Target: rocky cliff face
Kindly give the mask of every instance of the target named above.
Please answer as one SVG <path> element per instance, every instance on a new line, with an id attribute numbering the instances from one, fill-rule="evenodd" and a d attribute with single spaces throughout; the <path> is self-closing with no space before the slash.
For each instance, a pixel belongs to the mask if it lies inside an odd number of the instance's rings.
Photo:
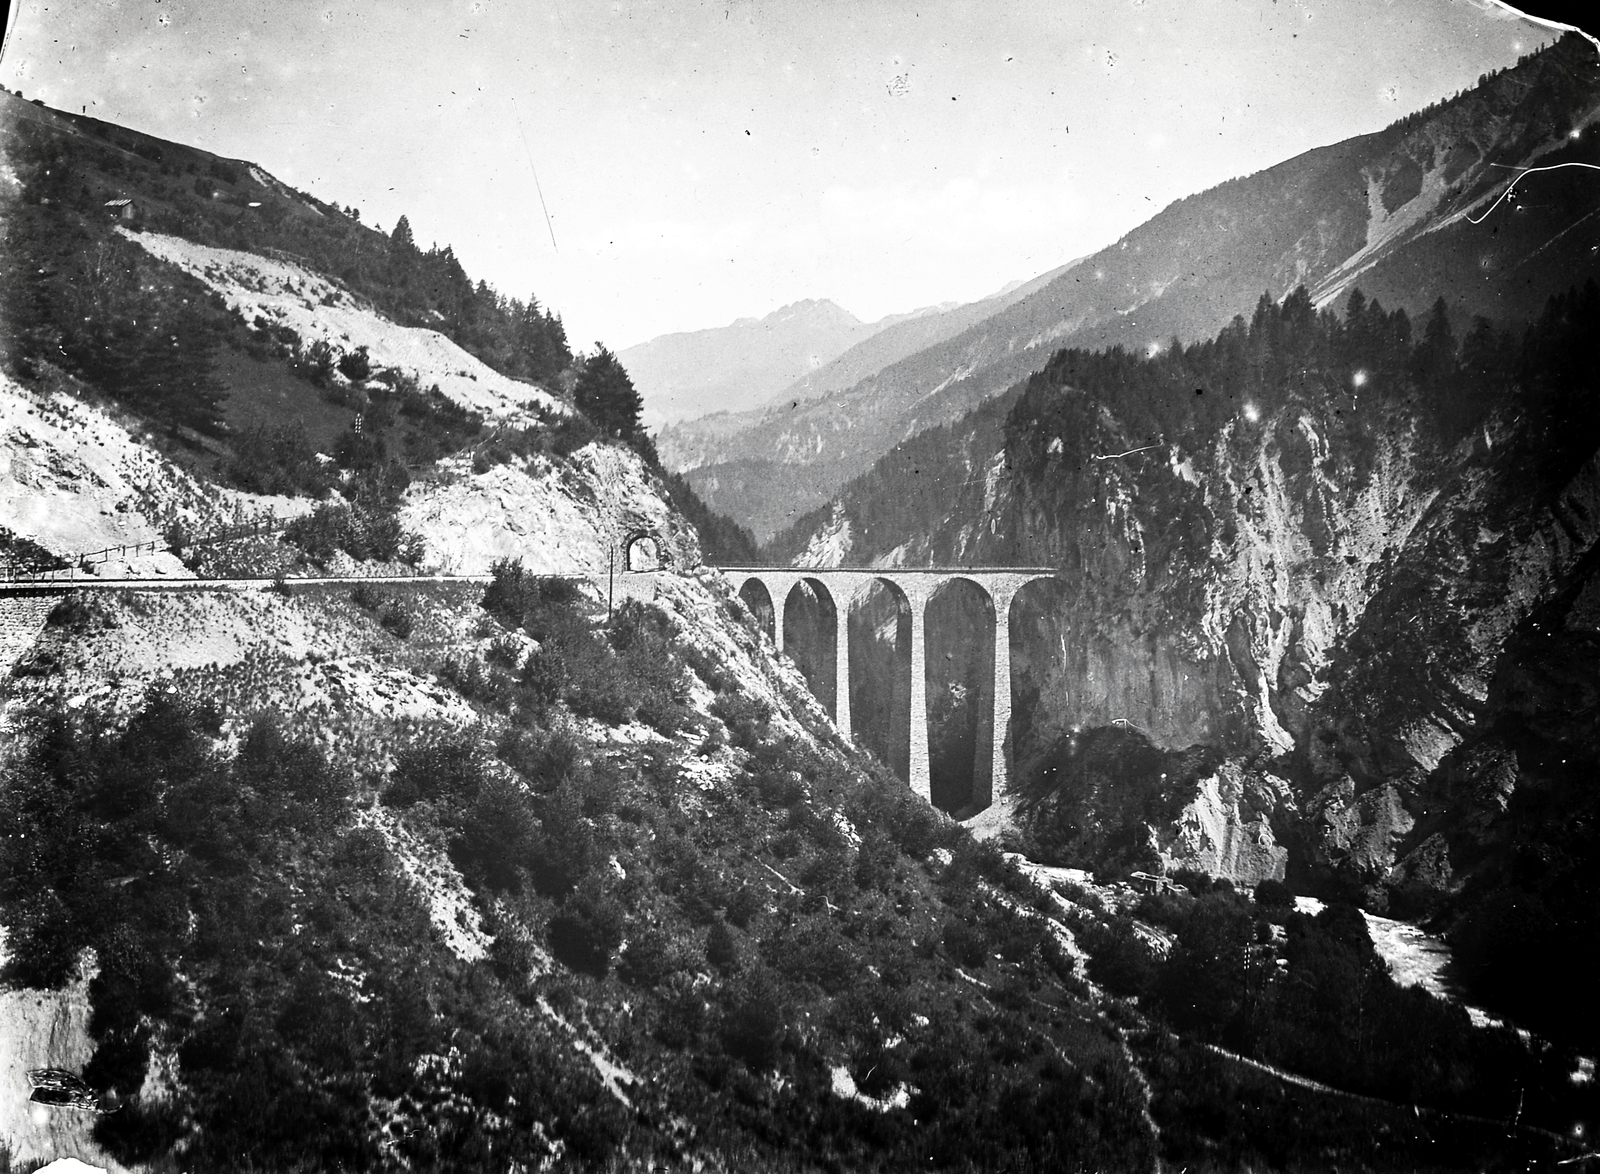
<path id="1" fill-rule="evenodd" d="M 1470 449 L 1446 455 L 1394 418 L 1363 433 L 1360 456 L 1329 436 L 1345 430 L 1339 417 L 1302 403 L 1254 422 L 1241 414 L 1199 452 L 1177 443 L 1118 458 L 1137 441 L 1102 412 L 1088 463 L 1073 471 L 1048 428 L 1036 436 L 1044 464 L 1001 510 L 1014 512 L 1029 555 L 1048 557 L 1067 572 L 1060 599 L 1023 605 L 1024 643 L 1047 650 L 1024 665 L 1029 707 L 1012 727 L 1019 776 L 1027 776 L 1070 729 L 1126 723 L 1164 747 L 1210 744 L 1235 757 L 1185 792 L 1177 819 L 1152 829 L 1150 848 L 1167 867 L 1197 867 L 1244 882 L 1283 874 L 1288 855 L 1284 842 L 1301 822 L 1287 784 L 1244 786 L 1244 764 L 1254 759 L 1293 759 L 1308 737 L 1309 715 L 1333 683 L 1337 650 L 1378 589 L 1385 567 L 1399 563 L 1419 522 L 1450 479 L 1473 482 Z M 1390 859 L 1397 843 L 1384 812 L 1357 805 L 1355 786 L 1347 777 L 1309 802 L 1303 819 L 1329 821 L 1326 836 L 1301 838 L 1329 858 Z M 965 554 L 977 562 L 996 557 L 1003 536 L 972 536 Z"/>
<path id="2" fill-rule="evenodd" d="M 1357 298 L 1345 320 L 1313 312 L 1304 293 L 1235 325 L 1206 347 L 1149 359 L 1066 351 L 1008 403 L 903 446 L 844 494 L 809 536 L 850 535 L 849 562 L 1057 565 L 1060 579 L 1022 592 L 1012 614 L 1014 776 L 1035 792 L 1083 730 L 1120 727 L 1172 751 L 1202 743 L 1223 756 L 1220 768 L 1166 778 L 1158 811 L 1115 803 L 1092 817 L 1119 831 L 1076 841 L 1074 864 L 1113 859 L 1129 867 L 1201 867 L 1246 880 L 1292 872 L 1303 885 L 1357 893 L 1376 906 L 1403 892 L 1412 903 L 1460 889 L 1458 836 L 1484 843 L 1517 770 L 1505 747 L 1483 737 L 1502 711 L 1491 698 L 1517 637 L 1555 599 L 1568 597 L 1580 628 L 1595 607 L 1577 588 L 1600 538 L 1600 461 L 1585 372 L 1587 317 L 1600 303 L 1589 291 L 1551 305 L 1513 363 L 1491 378 L 1478 357 L 1439 376 L 1419 375 L 1423 347 L 1362 334 L 1369 309 Z M 1381 319 L 1409 339 L 1409 322 L 1378 310 Z"/>

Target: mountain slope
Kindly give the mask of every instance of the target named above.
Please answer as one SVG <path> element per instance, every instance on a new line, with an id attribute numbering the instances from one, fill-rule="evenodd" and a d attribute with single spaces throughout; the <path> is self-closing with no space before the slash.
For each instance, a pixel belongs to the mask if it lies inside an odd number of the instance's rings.
<path id="1" fill-rule="evenodd" d="M 725 327 L 661 336 L 619 352 L 618 358 L 628 370 L 645 401 L 644 421 L 654 426 L 720 411 L 740 411 L 766 404 L 799 377 L 822 366 L 876 330 L 828 300 L 811 300 L 789 304 L 759 319 L 743 318 Z"/>
<path id="2" fill-rule="evenodd" d="M 1512 899 L 1549 912 L 1517 932 L 1540 958 L 1590 923 L 1576 877 L 1593 864 L 1591 799 L 1579 779 L 1592 777 L 1594 581 L 1600 555 L 1600 424 L 1592 388 L 1600 288 L 1594 281 L 1552 299 L 1519 341 L 1480 318 L 1458 348 L 1442 304 L 1419 326 L 1352 293 L 1343 316 L 1317 310 L 1303 289 L 1204 343 L 1153 356 L 1062 350 L 1044 371 L 960 421 L 912 437 L 772 545 L 774 553 L 802 560 L 828 540 L 850 565 L 1057 565 L 1059 582 L 1020 600 L 1011 617 L 1017 829 L 1034 854 L 1074 867 L 1197 868 L 1248 883 L 1286 873 L 1299 890 L 1462 920 L 1484 997 L 1519 1016 L 1593 1037 L 1595 1021 L 1574 988 L 1558 997 L 1531 968 L 1495 963 L 1494 937 L 1516 921 Z M 1568 802 L 1583 831 L 1554 816 Z M 1592 156 L 1600 130 L 1574 141 Z"/>
<path id="3" fill-rule="evenodd" d="M 780 410 L 784 401 L 804 401 L 844 392 L 867 377 L 911 355 L 957 335 L 1058 278 L 1078 262 L 1074 261 L 1030 280 L 1010 282 L 1004 289 L 972 303 L 954 305 L 907 316 L 885 327 L 816 372 L 797 380 L 779 401 Z"/>
<path id="4" fill-rule="evenodd" d="M 1571 133 L 1590 124 L 1600 106 L 1600 72 L 1588 43 L 1573 35 L 1462 95 L 1373 134 L 1315 150 L 1264 171 L 1177 202 L 1122 239 L 951 339 L 885 368 L 845 391 L 787 411 L 772 411 L 730 435 L 724 426 L 702 443 L 675 437 L 666 449 L 710 502 L 767 535 L 791 505 L 760 495 L 763 478 L 788 490 L 792 481 L 772 466 L 803 465 L 815 489 L 798 510 L 818 504 L 898 442 L 927 427 L 953 419 L 1041 366 L 1058 346 L 1124 346 L 1140 349 L 1208 336 L 1251 307 L 1263 289 L 1280 298 L 1299 283 L 1310 287 L 1320 305 L 1340 297 L 1356 278 L 1390 305 L 1420 315 L 1444 288 L 1465 315 L 1482 313 L 1507 321 L 1531 317 L 1550 294 L 1595 270 L 1592 178 L 1577 170 L 1536 177 L 1538 196 L 1515 209 L 1516 231 L 1500 229 L 1506 210 L 1481 227 L 1464 218 L 1484 212 L 1505 187 L 1507 167 L 1551 163 L 1572 152 Z"/>
<path id="5" fill-rule="evenodd" d="M 135 280 L 88 290 L 148 295 L 155 313 L 198 304 L 193 352 L 122 335 L 124 303 L 22 280 L 5 286 L 6 372 L 0 376 L 0 528 L 8 575 L 65 567 L 90 587 L 0 586 L 5 686 L 0 692 L 0 920 L 5 926 L 0 1032 L 8 1067 L 0 1153 L 29 1168 L 71 1155 L 114 1171 L 166 1164 L 433 1171 L 486 1164 L 555 1169 L 902 1167 L 921 1163 L 930 1143 L 955 1167 L 1067 1146 L 1107 1169 L 1149 1169 L 1155 1141 L 1131 1058 L 1061 949 L 1059 926 L 1023 904 L 1045 900 L 1014 870 L 843 744 L 794 668 L 776 657 L 720 577 L 701 568 L 696 536 L 638 451 L 597 437 L 574 411 L 357 296 L 315 262 L 148 232 L 120 233 L 53 198 L 26 165 L 0 193 L 3 224 L 39 232 L 66 273 L 125 263 Z M 362 411 L 329 456 L 283 421 L 257 434 L 170 428 L 158 418 L 173 393 L 212 407 L 256 390 L 213 383 L 217 347 L 255 344 L 298 403 Z M 62 368 L 60 339 L 99 377 L 107 348 L 148 367 L 149 379 L 99 388 Z M 674 573 L 607 579 L 621 541 L 643 529 Z M 210 456 L 274 466 L 275 497 L 230 487 Z M 404 469 L 394 458 L 402 415 L 434 449 Z M 70 1091 L 69 1104 L 29 1095 L 19 1057 Z M 1031 1008 L 974 1003 L 971 992 L 1014 983 Z M 217 527 L 266 515 L 289 528 L 209 539 Z M 492 583 L 406 580 L 428 568 L 491 577 Z M 148 589 L 93 590 L 95 578 L 145 575 Z M 219 574 L 268 580 L 268 589 L 199 580 Z M 349 586 L 297 582 L 320 572 L 354 578 Z M 939 950 L 948 923 L 959 961 Z"/>
<path id="6" fill-rule="evenodd" d="M 398 379 L 388 390 L 355 356 L 406 363 L 385 349 L 417 336 L 371 273 L 362 304 L 313 258 L 261 255 L 248 239 L 117 233 L 40 193 L 45 175 L 29 169 L 0 193 L 3 224 L 38 230 L 66 273 L 133 273 L 83 291 L 22 280 L 4 287 L 8 373 L 0 376 L 0 550 L 26 573 L 57 568 L 90 543 L 160 543 L 160 552 L 73 568 L 80 580 L 130 572 L 151 578 L 137 589 L 0 584 L 0 921 L 5 927 L 0 1049 L 8 1059 L 0 1152 L 21 1168 L 68 1156 L 121 1169 L 553 1170 L 1096 1170 L 1316 1168 L 1521 1170 L 1576 1155 L 1581 1143 L 1550 1131 L 1594 1116 L 1595 1090 L 1572 1085 L 1567 1052 L 1473 1028 L 1461 1010 L 1394 984 L 1348 909 L 1312 919 L 1234 892 L 1166 899 L 1149 910 L 1128 887 L 1047 887 L 946 819 L 844 740 L 720 575 L 700 567 L 696 537 L 639 451 L 601 436 L 567 405 L 495 423 Z M 261 389 L 207 381 L 248 362 L 279 376 L 269 400 L 361 416 L 321 455 L 300 429 L 204 432 L 163 420 L 175 400 L 224 407 Z M 620 540 L 649 530 L 670 571 L 608 576 Z M 460 369 L 450 392 L 517 401 L 502 369 Z M 189 533 L 268 512 L 298 515 L 286 530 L 196 539 Z M 128 305 L 193 318 L 180 336 L 125 333 Z M 272 329 L 275 308 L 328 347 L 312 365 Z M 479 573 L 479 582 L 419 580 L 418 567 Z M 21 1065 L 58 1070 L 30 1098 Z M 1239 1031 L 1228 992 L 1258 992 Z M 1178 943 L 1164 962 L 1143 944 L 1170 932 Z M 218 483 L 229 479 L 280 486 L 276 497 Z"/>

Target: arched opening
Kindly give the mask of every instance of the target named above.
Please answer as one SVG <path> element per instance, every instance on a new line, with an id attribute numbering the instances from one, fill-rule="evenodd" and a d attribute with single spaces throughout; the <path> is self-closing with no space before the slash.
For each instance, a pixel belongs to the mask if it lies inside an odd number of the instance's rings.
<path id="1" fill-rule="evenodd" d="M 924 667 L 927 703 L 930 793 L 932 803 L 957 819 L 967 818 L 988 807 L 992 799 L 992 763 L 995 618 L 992 599 L 982 587 L 970 580 L 956 578 L 938 587 L 925 608 L 926 662 Z"/>
<path id="2" fill-rule="evenodd" d="M 853 738 L 858 745 L 873 752 L 903 780 L 910 780 L 911 610 L 904 592 L 892 582 L 876 578 L 851 606 L 848 618 L 850 706 Z"/>
<path id="3" fill-rule="evenodd" d="M 1041 579 L 1023 585 L 1012 601 L 1008 623 L 1011 665 L 1011 713 L 1009 725 L 1011 776 L 1015 781 L 1029 777 L 1035 760 L 1054 743 L 1068 723 L 1079 720 L 1071 694 L 1076 692 L 1077 679 L 1067 671 L 1068 650 L 1065 624 L 1069 597 L 1066 585 L 1059 579 Z"/>
<path id="4" fill-rule="evenodd" d="M 770 639 L 775 639 L 775 610 L 771 596 L 766 586 L 759 578 L 749 578 L 739 590 L 739 598 L 756 619 L 758 625 Z"/>
<path id="5" fill-rule="evenodd" d="M 784 651 L 796 662 L 811 691 L 831 717 L 836 717 L 836 610 L 833 598 L 822 581 L 808 578 L 797 582 L 790 591 L 784 605 Z"/>
<path id="6" fill-rule="evenodd" d="M 665 548 L 658 536 L 648 531 L 637 531 L 628 535 L 624 544 L 624 568 L 630 572 L 647 572 L 665 569 L 667 564 Z"/>

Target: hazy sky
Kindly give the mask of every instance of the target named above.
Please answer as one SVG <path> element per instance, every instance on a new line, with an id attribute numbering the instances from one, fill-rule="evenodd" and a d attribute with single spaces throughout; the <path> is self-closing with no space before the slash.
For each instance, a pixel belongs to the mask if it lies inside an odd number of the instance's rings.
<path id="1" fill-rule="evenodd" d="M 1476 0 L 631 0 L 305 0 L 23 0 L 0 69 L 0 82 L 46 102 L 259 163 L 279 177 L 389 229 L 406 212 L 420 243 L 451 243 L 471 275 L 561 312 L 574 345 L 623 347 L 664 332 L 714 326 L 806 297 L 829 297 L 865 320 L 943 300 L 971 300 L 1106 245 L 1175 199 L 1349 135 L 1375 130 L 1551 39 L 1547 30 Z M 553 243 L 535 189 L 535 169 L 548 206 Z"/>

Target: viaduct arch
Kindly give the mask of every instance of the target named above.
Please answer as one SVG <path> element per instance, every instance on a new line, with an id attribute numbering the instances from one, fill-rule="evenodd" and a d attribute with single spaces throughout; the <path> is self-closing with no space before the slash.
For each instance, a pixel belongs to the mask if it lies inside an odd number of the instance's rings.
<path id="1" fill-rule="evenodd" d="M 1028 583 L 1057 577 L 1055 569 L 1032 567 L 890 568 L 810 568 L 724 567 L 740 595 L 780 651 L 786 650 L 784 614 L 791 597 L 804 583 L 812 593 L 827 592 L 834 615 L 832 710 L 837 728 L 848 739 L 853 737 L 851 715 L 849 618 L 853 604 L 876 584 L 885 585 L 903 599 L 910 612 L 910 729 L 909 784 L 915 792 L 931 801 L 927 682 L 927 604 L 943 586 L 961 581 L 979 590 L 988 601 L 994 629 L 992 711 L 989 782 L 991 796 L 999 798 L 1008 777 L 1005 743 L 1011 715 L 1010 612 L 1015 597 Z"/>

